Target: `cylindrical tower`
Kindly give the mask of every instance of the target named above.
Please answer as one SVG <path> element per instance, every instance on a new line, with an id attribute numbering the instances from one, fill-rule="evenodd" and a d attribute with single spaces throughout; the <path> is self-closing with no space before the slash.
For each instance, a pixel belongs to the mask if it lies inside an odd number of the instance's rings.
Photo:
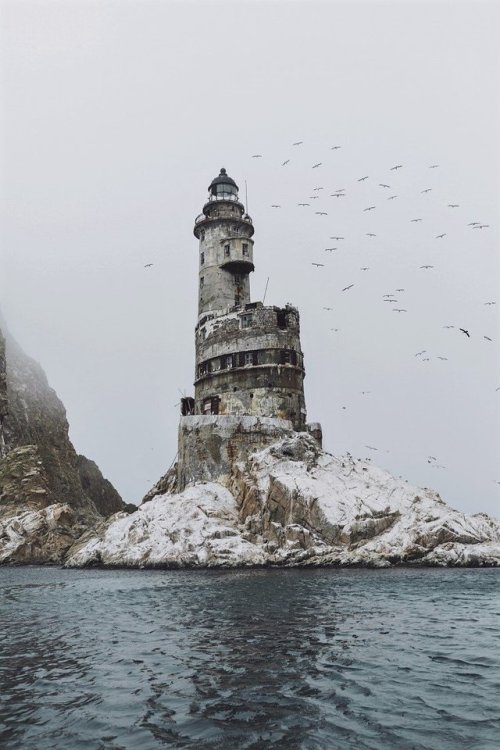
<path id="1" fill-rule="evenodd" d="M 239 201 L 238 188 L 234 180 L 227 175 L 226 170 L 222 168 L 219 175 L 209 185 L 209 199 L 203 208 L 203 212 L 195 221 L 194 234 L 199 240 L 199 299 L 198 312 L 200 316 L 206 313 L 250 302 L 250 292 L 249 275 L 254 269 L 253 260 L 253 243 L 252 236 L 254 232 L 252 221 Z"/>
<path id="2" fill-rule="evenodd" d="M 209 199 L 195 222 L 194 233 L 199 240 L 199 315 L 196 330 L 195 414 L 268 417 L 290 420 L 297 431 L 305 429 L 306 414 L 303 384 L 305 374 L 300 341 L 299 314 L 297 309 L 290 305 L 280 308 L 250 301 L 249 273 L 253 270 L 253 223 L 238 198 L 238 186 L 227 174 L 224 168 L 209 186 Z"/>

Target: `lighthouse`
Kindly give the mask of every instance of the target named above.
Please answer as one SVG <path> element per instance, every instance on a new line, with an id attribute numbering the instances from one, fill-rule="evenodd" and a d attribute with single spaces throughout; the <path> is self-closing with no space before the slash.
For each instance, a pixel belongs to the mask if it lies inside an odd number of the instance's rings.
<path id="1" fill-rule="evenodd" d="M 283 307 L 265 305 L 262 301 L 251 301 L 250 276 L 254 269 L 254 225 L 239 198 L 238 186 L 223 167 L 209 185 L 208 198 L 195 222 L 194 234 L 198 241 L 198 319 L 195 331 L 196 354 L 194 403 L 184 404 L 184 414 L 267 417 L 288 420 L 295 430 L 306 430 L 306 413 L 303 384 L 305 373 L 300 340 L 299 311 L 290 304 Z"/>

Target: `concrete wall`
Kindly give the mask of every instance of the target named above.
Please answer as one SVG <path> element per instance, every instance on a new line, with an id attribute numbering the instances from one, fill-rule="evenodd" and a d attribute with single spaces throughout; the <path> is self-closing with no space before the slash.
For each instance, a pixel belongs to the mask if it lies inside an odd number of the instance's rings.
<path id="1" fill-rule="evenodd" d="M 216 481 L 224 484 L 228 483 L 233 463 L 246 460 L 250 453 L 264 448 L 276 441 L 293 433 L 293 428 L 290 422 L 282 419 L 262 418 L 247 416 L 188 416 L 181 417 L 178 436 L 177 491 L 182 491 L 186 485 L 193 482 Z"/>

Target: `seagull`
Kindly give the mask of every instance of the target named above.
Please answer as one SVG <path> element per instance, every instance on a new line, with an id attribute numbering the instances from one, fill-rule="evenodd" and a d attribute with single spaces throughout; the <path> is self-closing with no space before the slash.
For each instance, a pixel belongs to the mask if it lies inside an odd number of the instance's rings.
<path id="1" fill-rule="evenodd" d="M 467 225 L 470 226 L 475 226 L 480 224 L 480 222 L 474 221 L 475 222 L 471 222 Z"/>
<path id="2" fill-rule="evenodd" d="M 296 146 L 303 144 L 303 141 L 297 141 L 299 142 L 295 142 L 291 145 Z"/>
<path id="3" fill-rule="evenodd" d="M 378 449 L 378 448 L 368 445 L 363 446 L 371 450 L 377 451 Z"/>
<path id="4" fill-rule="evenodd" d="M 152 267 L 155 264 L 151 263 L 146 263 L 148 264 L 144 264 L 144 268 Z"/>
<path id="5" fill-rule="evenodd" d="M 333 309 L 334 308 L 328 307 L 323 307 L 324 310 L 332 311 Z"/>
<path id="6" fill-rule="evenodd" d="M 401 164 L 397 165 L 396 165 L 390 168 L 390 171 L 394 171 L 399 169 L 403 167 L 402 166 Z"/>
<path id="7" fill-rule="evenodd" d="M 365 271 L 370 270 L 369 267 L 361 267 L 360 270 Z"/>
<path id="8" fill-rule="evenodd" d="M 438 356 L 437 358 L 444 361 L 445 359 L 447 362 L 448 358 L 442 356 Z"/>
<path id="9" fill-rule="evenodd" d="M 468 330 L 461 328 L 458 329 L 466 335 L 466 336 L 470 338 L 470 334 L 469 334 Z"/>
<path id="10" fill-rule="evenodd" d="M 429 168 L 434 169 L 434 168 L 438 168 L 440 166 L 437 164 L 432 164 L 434 165 L 430 165 Z"/>
<path id="11" fill-rule="evenodd" d="M 324 187 L 316 187 L 312 190 L 317 191 L 319 191 L 324 189 Z"/>
<path id="12" fill-rule="evenodd" d="M 324 264 L 320 263 L 312 262 L 312 265 L 318 267 L 324 267 Z"/>
<path id="13" fill-rule="evenodd" d="M 330 197 L 334 197 L 338 198 L 342 197 L 346 197 L 345 194 L 346 193 L 340 192 L 336 192 L 338 193 L 330 194 Z"/>
<path id="14" fill-rule="evenodd" d="M 282 164 L 282 166 L 283 166 L 287 165 L 290 161 L 290 159 L 285 160 Z"/>
<path id="15" fill-rule="evenodd" d="M 309 196 L 309 199 L 311 199 L 315 200 L 319 198 L 319 196 Z"/>
<path id="16" fill-rule="evenodd" d="M 382 300 L 385 302 L 393 303 L 397 303 L 399 301 L 394 298 L 389 298 Z"/>
<path id="17" fill-rule="evenodd" d="M 422 189 L 421 193 L 427 193 L 431 191 L 432 189 L 433 188 L 428 188 L 423 190 Z"/>
<path id="18" fill-rule="evenodd" d="M 480 229 L 487 228 L 490 226 L 486 224 L 481 224 L 477 226 L 472 227 L 475 229 Z"/>
<path id="19" fill-rule="evenodd" d="M 336 150 L 341 148 L 341 146 L 340 145 L 336 145 L 332 147 L 331 146 L 331 150 Z"/>
<path id="20" fill-rule="evenodd" d="M 370 211 L 376 208 L 376 206 L 372 206 L 368 207 L 362 210 L 365 211 Z"/>
<path id="21" fill-rule="evenodd" d="M 448 204 L 448 207 L 453 208 L 459 207 L 459 204 Z"/>
<path id="22" fill-rule="evenodd" d="M 327 252 L 331 252 L 336 250 L 338 248 L 334 247 L 330 247 L 332 248 L 325 248 L 324 251 Z"/>
<path id="23" fill-rule="evenodd" d="M 320 163 L 317 163 L 312 166 L 312 168 L 316 168 L 322 165 L 321 161 Z"/>
<path id="24" fill-rule="evenodd" d="M 333 236 L 331 237 L 329 238 L 337 241 L 344 240 L 344 237 L 335 236 Z"/>
<path id="25" fill-rule="evenodd" d="M 442 234 L 436 236 L 436 238 L 442 238 L 447 235 L 445 234 L 447 233 L 442 233 Z"/>
<path id="26" fill-rule="evenodd" d="M 365 176 L 361 178 L 360 178 L 357 180 L 358 182 L 363 181 L 369 178 L 367 177 L 369 176 Z"/>
<path id="27" fill-rule="evenodd" d="M 310 204 L 308 203 L 299 203 L 296 205 L 301 206 L 310 206 Z"/>
<path id="28" fill-rule="evenodd" d="M 491 341 L 493 340 L 489 337 L 485 335 L 484 334 L 483 338 L 489 341 Z"/>
<path id="29" fill-rule="evenodd" d="M 330 331 L 338 332 L 341 330 L 337 328 L 333 328 L 329 330 L 332 330 Z"/>
<path id="30" fill-rule="evenodd" d="M 400 289 L 396 289 L 396 292 L 403 292 L 406 290 L 403 288 L 398 288 Z"/>
<path id="31" fill-rule="evenodd" d="M 412 219 L 411 222 L 415 222 L 414 223 L 422 221 L 422 218 L 414 218 L 416 219 Z"/>
<path id="32" fill-rule="evenodd" d="M 425 353 L 426 353 L 427 350 L 423 350 L 419 352 L 414 355 L 415 357 L 420 356 Z"/>
<path id="33" fill-rule="evenodd" d="M 326 212 L 318 211 L 314 212 L 318 215 L 328 215 L 328 213 Z"/>
<path id="34" fill-rule="evenodd" d="M 395 296 L 391 293 L 392 294 L 386 294 L 382 295 L 383 298 L 387 298 Z"/>
<path id="35" fill-rule="evenodd" d="M 362 391 L 360 392 L 362 395 L 366 395 L 371 393 L 371 391 Z"/>
<path id="36" fill-rule="evenodd" d="M 400 312 L 407 312 L 407 310 L 405 309 L 399 309 L 395 308 L 394 310 L 393 308 L 393 311 Z"/>
<path id="37" fill-rule="evenodd" d="M 452 325 L 446 325 L 442 327 L 446 329 L 452 329 L 456 327 Z"/>
<path id="38" fill-rule="evenodd" d="M 253 157 L 251 158 L 262 158 L 262 155 L 260 154 L 256 154 L 251 156 Z"/>
<path id="39" fill-rule="evenodd" d="M 497 303 L 494 301 L 490 301 L 483 304 L 487 305 L 494 305 Z"/>
<path id="40" fill-rule="evenodd" d="M 437 459 L 437 458 L 432 456 L 428 456 L 429 461 L 430 460 L 432 460 L 436 461 Z"/>
<path id="41" fill-rule="evenodd" d="M 423 265 L 419 267 L 422 269 L 430 269 L 435 267 L 432 265 Z"/>
<path id="42" fill-rule="evenodd" d="M 366 233 L 367 236 L 371 237 L 375 237 L 377 235 L 373 233 Z"/>
<path id="43" fill-rule="evenodd" d="M 387 200 L 392 200 L 398 197 L 397 195 L 393 195 L 389 197 L 388 196 Z"/>
<path id="44" fill-rule="evenodd" d="M 379 182 L 379 186 L 385 188 L 390 188 L 390 186 L 386 184 L 380 183 Z"/>
<path id="45" fill-rule="evenodd" d="M 345 291 L 351 289 L 354 285 L 355 284 L 351 284 L 347 286 L 340 291 Z"/>
<path id="46" fill-rule="evenodd" d="M 276 208 L 281 208 L 281 205 L 276 204 L 272 204 L 271 207 Z"/>

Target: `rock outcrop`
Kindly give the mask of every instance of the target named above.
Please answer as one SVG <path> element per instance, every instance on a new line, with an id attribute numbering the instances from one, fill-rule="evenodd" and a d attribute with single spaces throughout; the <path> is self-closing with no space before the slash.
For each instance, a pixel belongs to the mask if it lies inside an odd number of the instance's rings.
<path id="1" fill-rule="evenodd" d="M 427 565 L 500 565 L 500 523 L 483 514 L 469 516 L 451 508 L 433 491 L 416 488 L 365 461 L 349 456 L 338 458 L 322 451 L 315 440 L 306 433 L 295 433 L 235 464 L 226 483 L 208 482 L 190 484 L 181 493 L 158 495 L 130 515 L 117 514 L 83 537 L 69 551 L 66 563 L 72 567 L 97 564 L 148 567 L 230 567 L 260 565 L 358 565 L 379 567 L 400 564 Z"/>
<path id="2" fill-rule="evenodd" d="M 104 479 L 96 464 L 77 454 L 69 438 L 65 408 L 49 384 L 41 366 L 24 353 L 4 327 L 0 332 L 0 562 L 60 562 L 68 548 L 85 530 L 104 518 L 125 508 L 121 498 L 108 481 Z"/>

